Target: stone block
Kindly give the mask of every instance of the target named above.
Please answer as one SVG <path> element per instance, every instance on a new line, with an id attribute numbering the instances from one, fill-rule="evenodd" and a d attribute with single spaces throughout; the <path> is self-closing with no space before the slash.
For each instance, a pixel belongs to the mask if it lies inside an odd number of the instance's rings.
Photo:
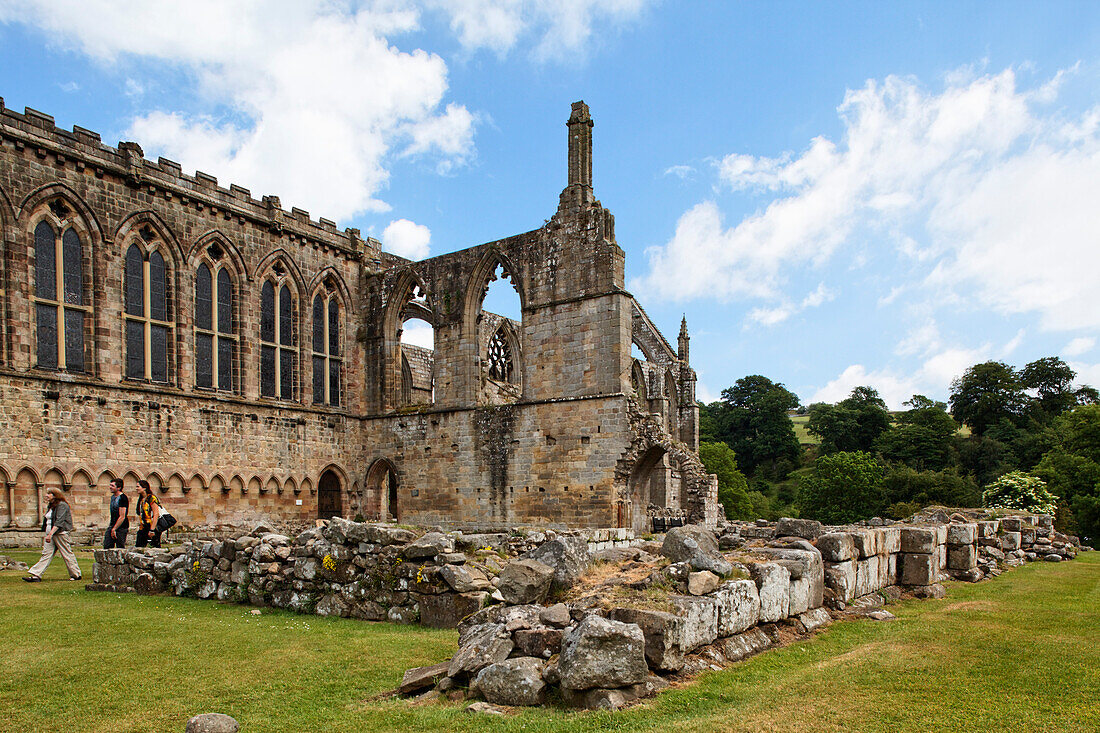
<path id="1" fill-rule="evenodd" d="M 557 628 L 518 629 L 513 635 L 513 640 L 515 644 L 515 650 L 526 656 L 547 659 L 560 652 L 564 632 Z"/>
<path id="2" fill-rule="evenodd" d="M 953 546 L 968 545 L 973 545 L 977 542 L 978 530 L 977 524 L 973 523 L 954 523 L 947 526 L 947 534 L 946 543 Z"/>
<path id="3" fill-rule="evenodd" d="M 573 630 L 564 637 L 557 667 L 561 687 L 573 690 L 585 690 L 595 688 L 618 688 L 643 682 L 648 674 L 644 653 L 645 643 L 643 633 L 637 625 L 618 622 L 590 614 Z M 715 623 L 716 628 L 716 609 L 714 609 Z"/>
<path id="4" fill-rule="evenodd" d="M 843 532 L 835 532 L 822 535 L 816 540 L 815 545 L 821 554 L 823 560 L 827 563 L 836 563 L 851 560 L 855 553 L 855 544 L 850 534 Z"/>
<path id="5" fill-rule="evenodd" d="M 475 678 L 476 687 L 489 703 L 512 706 L 533 706 L 543 703 L 546 685 L 542 673 L 545 661 L 532 657 L 518 657 L 489 665 L 481 670 Z"/>
<path id="6" fill-rule="evenodd" d="M 724 583 L 714 596 L 718 606 L 718 637 L 726 637 L 743 632 L 758 623 L 760 615 L 760 598 L 755 582 L 747 579 Z"/>
<path id="7" fill-rule="evenodd" d="M 1000 528 L 1005 532 L 1020 532 L 1023 525 L 1023 520 L 1019 517 L 1005 517 L 1000 520 Z"/>
<path id="8" fill-rule="evenodd" d="M 796 580 L 792 579 L 789 585 L 789 615 L 794 616 L 804 612 L 811 608 L 811 581 L 809 577 L 804 577 Z"/>
<path id="9" fill-rule="evenodd" d="M 867 595 L 882 587 L 880 583 L 880 574 L 881 556 L 876 555 L 856 562 L 856 583 L 855 594 L 857 598 Z"/>
<path id="10" fill-rule="evenodd" d="M 936 532 L 932 528 L 918 527 L 902 527 L 900 531 L 900 552 L 912 554 L 931 554 L 936 544 Z"/>
<path id="11" fill-rule="evenodd" d="M 877 538 L 875 532 L 869 529 L 858 529 L 850 532 L 854 543 L 856 555 L 861 559 L 867 558 L 877 554 L 878 550 L 876 543 Z"/>
<path id="12" fill-rule="evenodd" d="M 938 574 L 934 558 L 932 554 L 903 553 L 898 555 L 900 564 L 899 575 L 899 582 L 903 585 L 911 585 L 924 586 L 936 583 Z"/>
<path id="13" fill-rule="evenodd" d="M 773 623 L 781 620 L 789 616 L 790 596 L 790 573 L 786 568 L 774 563 L 754 563 L 749 566 L 749 571 L 757 587 L 761 605 L 760 618 L 761 623 Z"/>
<path id="14" fill-rule="evenodd" d="M 998 533 L 1000 522 L 995 520 L 990 521 L 981 521 L 977 522 L 978 528 L 978 533 L 980 538 L 990 538 L 995 537 Z"/>
<path id="15" fill-rule="evenodd" d="M 776 524 L 775 531 L 775 537 L 782 537 L 789 536 L 796 537 L 800 537 L 811 541 L 815 540 L 821 536 L 823 532 L 823 526 L 821 522 L 815 520 L 788 518 L 780 518 Z"/>
<path id="16" fill-rule="evenodd" d="M 885 555 L 894 554 L 901 551 L 901 527 L 887 527 L 881 529 L 882 537 L 879 552 L 880 555 Z"/>
<path id="17" fill-rule="evenodd" d="M 947 568 L 951 570 L 964 571 L 975 568 L 977 564 L 977 548 L 973 545 L 957 545 L 953 546 L 949 546 L 947 552 Z"/>
<path id="18" fill-rule="evenodd" d="M 714 642 L 718 636 L 718 603 L 713 597 L 695 597 L 679 596 L 673 598 L 672 602 L 676 609 L 675 613 L 682 618 L 681 638 L 680 642 L 682 650 L 687 653 L 707 644 Z"/>
<path id="19" fill-rule="evenodd" d="M 462 619 L 479 611 L 486 605 L 489 595 L 483 591 L 475 591 L 466 593 L 445 593 L 419 596 L 420 624 L 434 628 L 456 628 Z"/>
<path id="20" fill-rule="evenodd" d="M 680 617 L 672 613 L 651 610 L 627 608 L 613 608 L 609 613 L 610 618 L 617 621 L 635 624 L 642 630 L 644 638 L 644 655 L 650 668 L 661 671 L 677 671 L 684 665 L 682 637 L 682 621 Z"/>
<path id="21" fill-rule="evenodd" d="M 771 640 L 758 628 L 753 628 L 739 634 L 718 640 L 715 644 L 727 661 L 737 662 L 769 648 L 772 644 Z"/>
<path id="22" fill-rule="evenodd" d="M 846 602 L 853 600 L 856 596 L 856 561 L 846 560 L 842 562 L 826 563 L 824 570 L 825 585 L 836 593 L 837 597 Z"/>

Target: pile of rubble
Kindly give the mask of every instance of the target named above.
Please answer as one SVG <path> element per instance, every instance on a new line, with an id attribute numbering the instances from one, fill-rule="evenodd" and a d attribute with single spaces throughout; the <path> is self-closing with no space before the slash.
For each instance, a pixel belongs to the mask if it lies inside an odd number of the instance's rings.
<path id="1" fill-rule="evenodd" d="M 973 582 L 1030 559 L 1069 559 L 1078 552 L 1077 540 L 1054 532 L 1049 517 L 1031 516 L 979 521 L 957 513 L 941 524 L 826 527 L 812 520 L 784 519 L 776 523 L 729 524 L 718 535 L 700 526 L 673 527 L 657 542 L 638 541 L 626 548 L 614 539 L 536 531 L 466 535 L 332 519 L 291 538 L 261 529 L 234 539 L 187 543 L 168 550 L 97 550 L 91 590 L 161 592 L 278 607 L 301 612 L 459 628 L 459 649 L 448 662 L 408 671 L 397 692 L 421 700 L 482 698 L 490 705 L 538 705 L 554 699 L 576 707 L 616 708 L 666 687 L 669 679 L 716 668 L 814 631 L 838 615 L 855 613 L 886 621 L 893 616 L 880 608 L 887 597 L 942 597 L 947 576 Z"/>

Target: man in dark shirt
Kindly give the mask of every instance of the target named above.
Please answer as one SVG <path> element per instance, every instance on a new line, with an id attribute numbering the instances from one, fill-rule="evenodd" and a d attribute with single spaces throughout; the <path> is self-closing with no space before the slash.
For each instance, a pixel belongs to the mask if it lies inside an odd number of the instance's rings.
<path id="1" fill-rule="evenodd" d="M 128 498 L 123 492 L 123 479 L 115 478 L 110 481 L 111 494 L 110 509 L 110 522 L 104 537 L 103 548 L 108 549 L 125 547 L 125 541 L 128 530 Z"/>

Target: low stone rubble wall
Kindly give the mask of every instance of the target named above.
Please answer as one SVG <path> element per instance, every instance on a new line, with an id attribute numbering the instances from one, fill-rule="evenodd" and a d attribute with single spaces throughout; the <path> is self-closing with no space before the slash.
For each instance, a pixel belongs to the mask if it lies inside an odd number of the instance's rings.
<path id="1" fill-rule="evenodd" d="M 827 527 L 810 520 L 785 519 L 773 524 L 727 525 L 719 536 L 700 526 L 674 527 L 658 542 L 637 542 L 629 548 L 612 533 L 604 540 L 576 533 L 533 532 L 489 535 L 414 531 L 407 528 L 334 519 L 291 538 L 258 528 L 248 535 L 220 541 L 188 542 L 168 550 L 97 550 L 91 590 L 165 592 L 290 609 L 297 612 L 459 628 L 459 651 L 446 663 L 408 671 L 398 692 L 423 698 L 483 698 L 493 705 L 534 705 L 558 697 L 570 706 L 616 708 L 667 686 L 667 678 L 720 667 L 824 626 L 837 614 L 857 611 L 885 621 L 893 616 L 874 607 L 906 590 L 919 597 L 941 597 L 946 576 L 975 581 L 1027 560 L 1075 557 L 1076 541 L 1053 531 L 1049 516 L 972 521 L 961 514 L 949 522 L 919 526 Z M 606 544 L 592 554 L 592 541 Z"/>

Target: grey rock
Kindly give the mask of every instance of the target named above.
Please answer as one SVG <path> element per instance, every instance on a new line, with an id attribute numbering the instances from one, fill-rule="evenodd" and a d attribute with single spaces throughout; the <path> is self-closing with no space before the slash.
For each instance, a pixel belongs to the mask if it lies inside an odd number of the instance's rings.
<path id="1" fill-rule="evenodd" d="M 528 605 L 510 606 L 496 605 L 488 607 L 461 621 L 458 626 L 460 647 L 464 645 L 471 634 L 480 627 L 486 624 L 498 624 L 510 632 L 522 629 L 536 628 L 541 625 L 540 616 L 544 609 L 539 605 L 530 604 Z"/>
<path id="2" fill-rule="evenodd" d="M 466 713 L 481 714 L 492 716 L 504 716 L 506 712 L 498 708 L 487 702 L 478 701 L 470 704 L 466 708 Z"/>
<path id="3" fill-rule="evenodd" d="M 636 625 L 607 620 L 594 615 L 589 615 L 563 639 L 562 650 L 558 663 L 558 673 L 562 687 L 574 690 L 623 687 L 644 681 L 648 673 L 644 655 L 645 641 L 641 629 Z"/>
<path id="4" fill-rule="evenodd" d="M 461 620 L 476 613 L 486 605 L 489 595 L 483 591 L 476 591 L 467 593 L 444 593 L 432 595 L 421 595 L 419 603 L 420 623 L 425 626 L 433 628 L 455 628 Z"/>
<path id="5" fill-rule="evenodd" d="M 786 568 L 774 563 L 756 563 L 749 566 L 750 573 L 757 586 L 760 603 L 760 623 L 774 623 L 783 619 L 789 615 L 790 600 L 790 573 Z"/>
<path id="6" fill-rule="evenodd" d="M 238 733 L 240 728 L 238 722 L 230 716 L 218 713 L 207 713 L 194 716 L 188 720 L 186 724 L 185 733 Z"/>
<path id="7" fill-rule="evenodd" d="M 541 603 L 547 596 L 555 572 L 553 568 L 537 560 L 522 559 L 513 561 L 504 567 L 498 577 L 499 583 L 498 588 L 506 603 L 514 605 Z"/>
<path id="8" fill-rule="evenodd" d="M 407 695 L 420 690 L 435 686 L 437 682 L 446 677 L 449 663 L 443 662 L 435 665 L 418 667 L 406 670 L 403 676 L 402 681 L 398 688 L 398 693 Z"/>
<path id="9" fill-rule="evenodd" d="M 571 624 L 571 617 L 568 606 L 562 602 L 551 606 L 543 610 L 540 614 L 540 621 L 545 624 L 553 627 L 562 628 Z"/>
<path id="10" fill-rule="evenodd" d="M 706 595 L 717 589 L 721 581 L 717 575 L 709 571 L 694 572 L 689 574 L 687 589 L 689 594 L 696 596 L 701 596 Z"/>
<path id="11" fill-rule="evenodd" d="M 806 632 L 811 632 L 827 624 L 831 621 L 831 617 L 825 608 L 815 608 L 798 615 L 798 620 L 802 625 Z"/>
<path id="12" fill-rule="evenodd" d="M 475 674 L 488 665 L 507 659 L 514 646 L 511 636 L 502 624 L 489 623 L 474 628 L 470 630 L 449 663 L 447 676 L 456 677 Z"/>
<path id="13" fill-rule="evenodd" d="M 649 675 L 645 682 L 625 687 L 611 689 L 599 688 L 579 691 L 562 688 L 562 700 L 566 705 L 576 708 L 594 710 L 617 710 L 639 699 L 653 695 L 668 687 L 668 682 L 655 675 Z"/>
<path id="14" fill-rule="evenodd" d="M 972 545 L 976 542 L 978 534 L 978 525 L 975 523 L 954 523 L 947 526 L 947 536 L 946 540 L 948 545 Z"/>
<path id="15" fill-rule="evenodd" d="M 488 590 L 491 586 L 488 579 L 482 571 L 474 567 L 450 565 L 445 565 L 440 570 L 440 575 L 449 586 L 458 593 L 464 593 Z"/>
<path id="16" fill-rule="evenodd" d="M 541 627 L 543 628 L 517 630 L 512 634 L 516 652 L 525 656 L 546 659 L 561 652 L 561 645 L 564 633 L 562 629 Z"/>
<path id="17" fill-rule="evenodd" d="M 537 560 L 553 568 L 554 572 L 550 591 L 555 593 L 568 589 L 587 569 L 591 562 L 587 543 L 582 537 L 568 536 L 559 536 L 522 555 L 521 558 Z"/>
<path id="18" fill-rule="evenodd" d="M 1063 559 L 1061 555 L 1057 554 L 1048 554 L 1043 557 L 1043 561 L 1050 562 L 1061 562 Z"/>
<path id="19" fill-rule="evenodd" d="M 518 657 L 492 664 L 484 668 L 478 673 L 475 681 L 477 688 L 489 703 L 513 706 L 533 706 L 543 703 L 546 684 L 542 675 L 544 660 L 532 657 Z"/>
<path id="20" fill-rule="evenodd" d="M 724 583 L 714 595 L 718 607 L 717 631 L 718 637 L 726 637 L 738 634 L 756 625 L 760 618 L 760 601 L 758 589 L 753 580 L 739 580 Z"/>
<path id="21" fill-rule="evenodd" d="M 823 525 L 818 521 L 806 519 L 784 518 L 780 518 L 776 524 L 775 531 L 776 536 L 785 536 L 800 537 L 811 541 L 820 537 L 823 532 Z"/>
<path id="22" fill-rule="evenodd" d="M 645 645 L 644 651 L 646 661 L 651 668 L 662 671 L 677 671 L 684 665 L 682 638 L 682 619 L 676 614 L 653 610 L 629 608 L 615 608 L 610 611 L 611 620 L 638 625 L 643 633 Z"/>
<path id="23" fill-rule="evenodd" d="M 718 636 L 718 602 L 712 597 L 700 597 L 679 596 L 671 598 L 677 614 L 681 618 L 680 644 L 683 652 L 688 653 L 700 647 L 714 642 Z"/>
<path id="24" fill-rule="evenodd" d="M 851 535 L 843 532 L 836 532 L 821 535 L 814 544 L 820 552 L 825 562 L 840 562 L 850 560 L 855 556 L 855 546 Z"/>
<path id="25" fill-rule="evenodd" d="M 454 543 L 453 538 L 438 532 L 428 532 L 405 547 L 403 553 L 406 558 L 412 560 L 433 558 L 438 555 L 454 552 Z"/>

